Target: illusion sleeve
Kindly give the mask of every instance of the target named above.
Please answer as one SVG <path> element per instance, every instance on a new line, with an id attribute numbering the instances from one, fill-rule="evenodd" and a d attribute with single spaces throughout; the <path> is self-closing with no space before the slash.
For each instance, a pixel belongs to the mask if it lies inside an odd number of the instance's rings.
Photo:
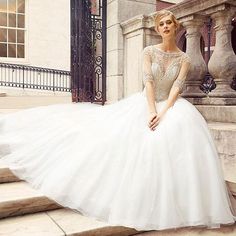
<path id="1" fill-rule="evenodd" d="M 184 88 L 184 84 L 188 73 L 191 65 L 190 57 L 186 54 L 184 54 L 184 56 L 182 58 L 181 62 L 181 66 L 179 74 L 173 84 L 172 87 L 178 87 L 180 91 L 180 93 L 182 93 Z"/>
<path id="2" fill-rule="evenodd" d="M 146 82 L 149 81 L 153 83 L 154 85 L 154 80 L 152 70 L 151 68 L 152 64 L 151 53 L 150 47 L 147 47 L 143 49 L 142 56 L 142 63 L 143 79 L 143 84 L 146 85 Z"/>

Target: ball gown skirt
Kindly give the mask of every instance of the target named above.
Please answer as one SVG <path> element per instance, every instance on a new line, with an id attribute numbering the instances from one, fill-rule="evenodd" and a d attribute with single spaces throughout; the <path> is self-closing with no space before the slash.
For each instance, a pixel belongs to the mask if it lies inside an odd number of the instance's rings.
<path id="1" fill-rule="evenodd" d="M 188 226 L 205 226 L 209 228 L 218 227 L 222 224 L 233 224 L 235 219 L 224 180 L 219 158 L 212 138 L 204 119 L 195 107 L 184 98 L 179 97 L 175 103 L 165 114 L 155 131 L 151 131 L 148 127 L 148 107 L 146 98 L 143 92 L 138 92 L 114 104 L 102 106 L 88 103 L 54 105 L 29 109 L 1 116 L 0 121 L 0 134 L 1 158 L 12 170 L 20 178 L 29 182 L 32 186 L 60 204 L 79 211 L 85 215 L 115 225 L 127 226 L 139 230 L 158 230 Z M 158 112 L 162 110 L 166 101 L 156 103 Z"/>

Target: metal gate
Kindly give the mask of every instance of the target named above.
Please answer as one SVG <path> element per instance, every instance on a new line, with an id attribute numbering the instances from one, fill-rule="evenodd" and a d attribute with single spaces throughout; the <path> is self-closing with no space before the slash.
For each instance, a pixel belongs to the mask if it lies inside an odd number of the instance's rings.
<path id="1" fill-rule="evenodd" d="M 107 0 L 71 0 L 71 72 L 72 102 L 95 102 L 104 104 L 106 100 L 106 14 Z"/>

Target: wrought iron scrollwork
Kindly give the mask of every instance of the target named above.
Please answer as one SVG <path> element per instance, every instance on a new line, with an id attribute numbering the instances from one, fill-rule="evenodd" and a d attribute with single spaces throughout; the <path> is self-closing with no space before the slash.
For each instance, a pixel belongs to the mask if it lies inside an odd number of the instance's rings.
<path id="1" fill-rule="evenodd" d="M 207 94 L 216 88 L 216 84 L 214 80 L 210 74 L 208 71 L 204 78 L 201 85 L 200 84 L 200 89 L 205 93 Z M 210 59 L 211 54 L 210 50 L 211 42 L 211 32 L 212 24 L 212 20 L 210 17 L 209 19 L 206 23 L 208 31 L 208 52 L 207 65 Z"/>
<path id="2" fill-rule="evenodd" d="M 236 74 L 234 78 L 233 79 L 233 80 L 231 84 L 231 88 L 235 90 L 236 90 Z"/>
<path id="3" fill-rule="evenodd" d="M 209 71 L 205 76 L 205 77 L 202 84 L 200 85 L 200 89 L 205 93 L 207 94 L 216 88 L 216 84 L 214 80 L 210 74 Z"/>
<path id="4" fill-rule="evenodd" d="M 106 4 L 107 6 L 106 0 L 92 1 L 93 5 L 91 4 L 91 0 L 79 0 L 81 1 L 71 0 L 71 63 L 72 85 L 72 99 L 76 102 L 84 101 L 105 103 L 106 99 Z"/>

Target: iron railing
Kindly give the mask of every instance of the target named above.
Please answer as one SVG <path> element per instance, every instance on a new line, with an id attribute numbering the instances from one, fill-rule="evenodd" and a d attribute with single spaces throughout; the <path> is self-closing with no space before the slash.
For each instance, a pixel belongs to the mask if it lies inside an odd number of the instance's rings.
<path id="1" fill-rule="evenodd" d="M 35 89 L 46 90 L 66 92 L 71 92 L 71 75 L 70 71 L 66 71 L 46 68 L 37 67 L 29 66 L 14 64 L 0 63 L 0 86 L 5 86 L 19 88 L 24 88 Z"/>

